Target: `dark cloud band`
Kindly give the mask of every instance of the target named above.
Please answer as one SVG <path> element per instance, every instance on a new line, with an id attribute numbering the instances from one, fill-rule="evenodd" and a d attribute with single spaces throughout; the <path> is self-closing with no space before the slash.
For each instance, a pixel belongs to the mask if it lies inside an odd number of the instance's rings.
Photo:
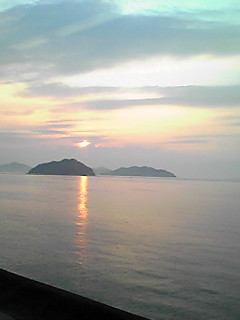
<path id="1" fill-rule="evenodd" d="M 23 6 L 0 13 L 1 27 L 1 33 L 0 37 L 1 49 L 0 65 L 8 67 L 22 65 L 32 66 L 35 70 L 35 77 L 40 76 L 38 73 L 49 76 L 59 74 L 73 74 L 111 66 L 128 61 L 159 55 L 165 56 L 186 57 L 203 54 L 214 55 L 230 55 L 239 54 L 240 50 L 239 33 L 240 25 L 235 25 L 204 21 L 191 19 L 187 16 L 176 17 L 156 16 L 144 16 L 132 15 L 124 16 L 114 13 L 113 8 L 108 2 L 92 1 L 79 2 L 73 1 L 65 1 L 49 4 L 42 4 L 31 6 Z M 24 72 L 20 75 L 24 80 Z M 49 67 L 44 70 L 44 65 Z"/>

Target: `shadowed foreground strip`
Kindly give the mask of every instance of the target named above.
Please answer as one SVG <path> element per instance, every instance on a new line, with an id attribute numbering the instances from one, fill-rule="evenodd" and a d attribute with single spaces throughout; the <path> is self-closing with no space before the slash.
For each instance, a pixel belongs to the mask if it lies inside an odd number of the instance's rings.
<path id="1" fill-rule="evenodd" d="M 122 320 L 128 319 L 131 320 L 145 320 L 147 319 L 106 305 L 78 295 L 20 276 L 1 269 L 0 270 L 0 319 L 33 320 L 43 319 L 48 320 L 48 319 L 69 320 L 73 319 L 86 320 L 84 319 L 93 320 L 107 319 Z"/>

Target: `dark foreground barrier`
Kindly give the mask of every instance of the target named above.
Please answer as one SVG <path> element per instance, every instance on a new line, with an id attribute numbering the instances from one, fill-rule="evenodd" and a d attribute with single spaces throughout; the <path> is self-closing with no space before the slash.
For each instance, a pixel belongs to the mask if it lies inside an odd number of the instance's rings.
<path id="1" fill-rule="evenodd" d="M 147 320 L 147 319 L 106 305 L 64 290 L 29 279 L 4 270 L 0 269 L 0 319 L 5 315 L 17 320 L 49 320 L 70 320 L 74 319 L 85 320 L 102 320 L 106 319 L 121 320 Z"/>

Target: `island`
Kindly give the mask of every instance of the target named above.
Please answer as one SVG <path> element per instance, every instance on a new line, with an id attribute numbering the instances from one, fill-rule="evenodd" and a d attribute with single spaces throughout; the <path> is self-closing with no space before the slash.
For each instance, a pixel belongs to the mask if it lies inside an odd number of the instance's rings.
<path id="1" fill-rule="evenodd" d="M 60 161 L 54 161 L 40 164 L 33 168 L 27 173 L 29 174 L 50 175 L 62 175 L 81 176 L 95 176 L 94 172 L 93 172 L 92 168 L 89 167 L 78 161 L 74 159 L 64 159 Z"/>
<path id="2" fill-rule="evenodd" d="M 109 173 L 113 171 L 109 169 L 104 167 L 96 167 L 98 168 L 93 168 L 94 173 L 97 175 L 104 175 Z"/>
<path id="3" fill-rule="evenodd" d="M 155 168 L 145 166 L 141 167 L 136 166 L 132 166 L 127 168 L 123 167 L 105 173 L 105 175 L 124 176 L 138 176 L 157 177 L 176 177 L 174 174 L 165 170 L 159 169 L 153 169 Z"/>
<path id="4" fill-rule="evenodd" d="M 0 165 L 0 172 L 3 173 L 28 173 L 31 168 L 30 166 L 20 163 L 15 162 L 11 162 L 13 163 L 5 164 Z"/>

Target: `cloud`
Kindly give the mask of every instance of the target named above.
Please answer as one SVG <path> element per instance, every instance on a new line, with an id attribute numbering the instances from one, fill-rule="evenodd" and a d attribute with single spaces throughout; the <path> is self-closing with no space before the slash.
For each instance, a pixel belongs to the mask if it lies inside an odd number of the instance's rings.
<path id="1" fill-rule="evenodd" d="M 142 14 L 146 13 L 146 14 L 150 13 L 155 14 L 163 12 L 170 14 L 174 14 L 177 12 L 182 12 L 184 7 L 184 12 L 194 12 L 194 10 L 211 12 L 212 11 L 218 9 L 226 11 L 233 9 L 231 8 L 239 9 L 240 7 L 238 1 L 234 0 L 228 0 L 227 2 L 223 0 L 214 1 L 202 0 L 188 1 L 190 0 L 174 0 L 162 1 L 150 0 L 146 1 L 142 0 L 107 0 L 114 3 L 126 14 Z"/>
<path id="2" fill-rule="evenodd" d="M 232 126 L 240 127 L 240 121 L 237 121 L 230 124 Z"/>
<path id="3" fill-rule="evenodd" d="M 66 123 L 62 122 L 64 123 L 52 123 L 39 125 L 31 126 L 24 127 L 25 131 L 26 129 L 28 130 L 32 133 L 30 134 L 36 134 L 52 136 L 61 136 L 68 135 L 69 133 L 68 129 L 70 129 L 74 126 L 73 125 L 72 123 Z"/>
<path id="4" fill-rule="evenodd" d="M 206 144 L 210 142 L 217 141 L 222 141 L 223 144 L 226 144 L 226 140 L 237 141 L 239 141 L 239 134 L 226 132 L 226 133 L 201 134 L 199 135 L 186 135 L 176 136 L 172 138 L 172 140 L 167 141 L 166 144 Z"/>
<path id="5" fill-rule="evenodd" d="M 15 125 L 14 127 L 10 127 L 6 130 L 0 130 L 0 137 L 4 145 L 5 144 L 32 143 L 40 142 L 51 143 L 57 142 L 55 143 L 72 144 L 86 139 L 89 140 L 94 144 L 98 144 L 104 142 L 108 137 L 105 135 L 99 134 L 97 130 L 93 130 L 89 133 L 85 130 L 78 129 L 75 125 L 82 121 L 80 120 L 52 120 L 54 121 L 43 122 L 42 124 L 34 125 Z"/>
<path id="6" fill-rule="evenodd" d="M 59 130 L 53 130 L 41 129 L 35 130 L 37 129 L 33 130 L 37 133 L 42 134 L 40 135 L 54 136 L 58 136 L 58 135 L 60 136 L 68 134 L 68 132 L 67 131 Z"/>
<path id="7" fill-rule="evenodd" d="M 181 86 L 177 87 L 153 87 L 133 88 L 128 90 L 128 92 L 132 90 L 142 90 L 146 95 L 154 93 L 159 96 L 155 98 L 123 99 L 119 98 L 111 99 L 103 99 L 82 101 L 62 104 L 56 111 L 63 110 L 73 111 L 79 109 L 102 110 L 110 110 L 134 107 L 139 106 L 154 106 L 169 105 L 189 107 L 210 108 L 221 108 L 232 107 L 230 108 L 240 107 L 240 86 Z M 63 87 L 62 94 L 65 90 L 68 96 L 72 94 L 90 92 L 96 89 L 86 88 L 82 88 L 83 90 L 75 88 Z M 120 93 L 122 88 L 102 87 L 104 88 L 99 87 L 98 92 L 112 93 L 112 91 L 118 90 Z M 40 91 L 43 95 L 47 94 L 51 95 L 55 93 L 56 86 L 53 86 L 53 91 L 49 91 L 49 87 L 41 87 Z"/>
<path id="8" fill-rule="evenodd" d="M 45 96 L 50 97 L 68 97 L 86 95 L 91 94 L 106 93 L 119 92 L 122 88 L 114 87 L 74 87 L 62 84 L 63 83 L 50 83 L 46 84 L 44 83 L 40 83 L 42 84 L 32 85 L 30 86 L 22 92 L 19 94 L 22 96 L 27 96 L 34 97 L 32 96 L 41 97 Z"/>
<path id="9" fill-rule="evenodd" d="M 194 139 L 181 139 L 183 140 L 168 141 L 167 144 L 204 144 L 209 142 L 208 140 Z"/>
<path id="10" fill-rule="evenodd" d="M 39 0 L 10 0 L 12 1 L 6 0 L 1 0 L 0 7 L 0 12 L 2 11 L 9 10 L 9 9 L 14 7 L 16 6 L 23 5 L 27 5 L 36 3 Z"/>
<path id="11" fill-rule="evenodd" d="M 57 135 L 52 132 L 40 132 L 37 134 L 25 134 L 21 132 L 13 132 L 10 131 L 6 132 L 0 132 L 0 145 L 3 151 L 3 156 L 8 156 L 9 152 L 15 154 L 12 159 L 16 159 L 20 156 L 26 159 L 29 158 L 34 157 L 34 153 L 38 152 L 38 159 L 45 155 L 45 152 L 51 154 L 50 158 L 54 158 L 56 153 L 55 151 L 58 147 L 62 158 L 63 156 L 64 158 L 63 151 L 65 147 L 69 148 L 74 148 L 75 144 L 81 142 L 79 141 L 87 140 L 91 142 L 91 148 L 95 148 L 95 145 L 104 144 L 108 141 L 107 137 L 99 135 L 93 136 L 88 136 L 83 134 L 74 136 L 62 137 Z M 65 156 L 70 156 L 67 152 Z M 25 149 L 28 148 L 28 151 Z"/>
<path id="12" fill-rule="evenodd" d="M 31 110 L 19 111 L 14 111 L 11 110 L 7 111 L 0 111 L 1 116 L 2 115 L 9 116 L 27 116 L 32 114 L 36 111 L 35 110 Z"/>
<path id="13" fill-rule="evenodd" d="M 34 148 L 35 145 L 37 145 L 42 142 L 47 143 L 51 143 L 51 139 L 45 137 L 39 133 L 35 132 L 30 132 L 21 128 L 8 128 L 8 130 L 4 131 L 0 131 L 0 144 L 2 148 L 6 148 L 8 149 L 13 147 L 13 152 L 15 151 L 16 152 L 15 148 L 19 149 L 22 154 L 21 149 L 27 146 Z M 25 156 L 27 155 L 26 153 Z"/>
<path id="14" fill-rule="evenodd" d="M 49 121 L 48 123 L 50 124 L 44 124 L 41 128 L 53 130 L 51 129 L 57 129 L 61 128 L 59 129 L 66 128 L 71 128 L 75 125 L 69 121 L 59 121 L 55 122 Z"/>
<path id="15" fill-rule="evenodd" d="M 42 81 L 49 77 L 51 77 L 54 73 L 54 66 L 49 64 L 44 64 L 34 65 L 27 63 L 14 63 L 12 64 L 8 64 L 1 66 L 0 73 L 0 83 L 4 83 L 4 84 L 8 83 L 21 82 L 26 82 L 26 83 L 34 81 Z"/>
<path id="16" fill-rule="evenodd" d="M 162 99 L 162 104 L 170 104 L 186 106 L 211 107 L 240 107 L 240 85 L 234 86 L 184 86 L 164 88 L 153 87 L 152 90 L 155 91 L 155 90 L 164 96 Z"/>
<path id="17" fill-rule="evenodd" d="M 233 114 L 221 116 L 216 117 L 216 119 L 218 122 L 219 120 L 221 124 L 226 126 L 233 127 L 240 127 L 240 113 L 235 113 L 233 116 Z M 240 107 L 239 110 L 240 112 Z"/>
<path id="18" fill-rule="evenodd" d="M 53 66 L 51 70 L 52 75 L 78 73 L 111 66 L 131 60 L 135 60 L 159 55 L 166 56 L 185 57 L 204 54 L 211 55 L 230 55 L 239 54 L 240 50 L 239 33 L 239 27 L 215 22 L 199 21 L 175 17 L 131 15 L 121 16 L 115 14 L 112 5 L 106 2 L 92 1 L 85 2 L 65 1 L 49 4 L 43 4 L 37 3 L 33 6 L 23 6 L 0 13 L 1 25 L 1 53 L 0 66 L 23 65 L 29 64 L 35 68 L 44 65 Z"/>
<path id="19" fill-rule="evenodd" d="M 195 146 L 195 151 L 199 150 L 203 145 L 203 147 L 207 146 L 211 146 L 211 149 L 216 151 L 218 147 L 226 149 L 232 145 L 238 144 L 240 140 L 239 135 L 240 134 L 234 133 L 226 132 L 224 133 L 203 134 L 197 135 L 199 134 L 193 135 L 184 135 L 173 137 L 169 140 L 163 143 L 163 145 L 169 145 L 167 146 L 175 145 L 179 145 L 185 147 L 190 147 Z"/>

